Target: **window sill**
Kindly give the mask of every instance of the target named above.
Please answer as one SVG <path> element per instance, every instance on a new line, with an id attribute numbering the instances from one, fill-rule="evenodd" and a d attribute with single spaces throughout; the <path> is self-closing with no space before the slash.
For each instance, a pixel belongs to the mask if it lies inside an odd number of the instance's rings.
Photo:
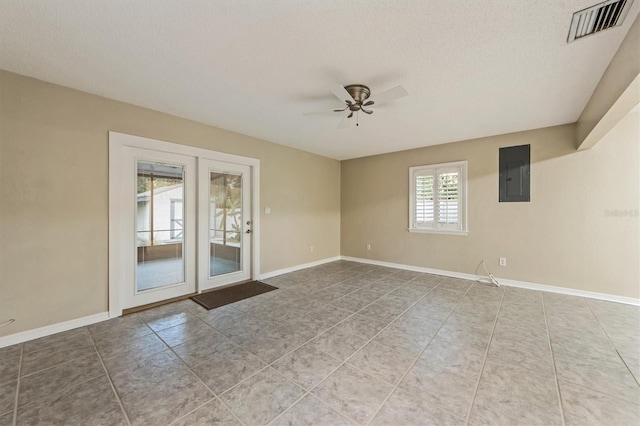
<path id="1" fill-rule="evenodd" d="M 435 234 L 454 235 L 467 236 L 469 232 L 468 231 L 446 230 L 425 229 L 413 228 L 409 228 L 408 231 L 412 233 L 420 233 Z"/>

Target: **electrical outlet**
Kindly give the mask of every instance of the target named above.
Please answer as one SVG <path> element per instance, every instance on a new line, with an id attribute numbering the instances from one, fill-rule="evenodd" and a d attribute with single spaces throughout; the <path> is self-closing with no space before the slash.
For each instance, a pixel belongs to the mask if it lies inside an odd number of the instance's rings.
<path id="1" fill-rule="evenodd" d="M 369 252 L 371 249 L 371 244 L 367 244 L 367 246 L 366 247 Z"/>
<path id="2" fill-rule="evenodd" d="M 501 267 L 507 266 L 507 259 L 505 258 L 499 258 L 499 266 L 503 266 Z"/>
<path id="3" fill-rule="evenodd" d="M 310 252 L 312 253 L 314 251 L 314 247 L 312 246 L 310 246 Z"/>

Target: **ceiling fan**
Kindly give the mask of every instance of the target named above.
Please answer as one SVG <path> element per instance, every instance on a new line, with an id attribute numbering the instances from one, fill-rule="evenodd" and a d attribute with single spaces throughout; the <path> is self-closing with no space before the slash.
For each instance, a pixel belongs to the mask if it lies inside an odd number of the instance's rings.
<path id="1" fill-rule="evenodd" d="M 407 90 L 401 86 L 397 86 L 393 88 L 375 95 L 375 101 L 368 100 L 371 95 L 371 91 L 368 86 L 361 84 L 353 84 L 345 86 L 336 84 L 331 87 L 331 91 L 339 100 L 345 104 L 344 108 L 340 108 L 327 111 L 320 111 L 304 113 L 304 115 L 311 115 L 329 112 L 334 112 L 339 113 L 349 111 L 348 115 L 343 118 L 338 128 L 344 128 L 349 126 L 351 121 L 347 119 L 351 119 L 356 112 L 356 126 L 358 126 L 357 117 L 358 112 L 361 111 L 369 115 L 375 112 L 369 108 L 375 104 L 380 105 L 408 95 Z"/>

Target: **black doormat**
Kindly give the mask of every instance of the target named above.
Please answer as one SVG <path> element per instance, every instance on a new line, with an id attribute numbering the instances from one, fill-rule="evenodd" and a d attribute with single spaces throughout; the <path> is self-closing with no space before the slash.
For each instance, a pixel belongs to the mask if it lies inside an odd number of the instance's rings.
<path id="1" fill-rule="evenodd" d="M 236 285 L 204 293 L 191 297 L 192 300 L 205 308 L 209 310 L 232 303 L 268 292 L 275 290 L 278 288 L 258 281 L 252 281 L 250 282 Z"/>

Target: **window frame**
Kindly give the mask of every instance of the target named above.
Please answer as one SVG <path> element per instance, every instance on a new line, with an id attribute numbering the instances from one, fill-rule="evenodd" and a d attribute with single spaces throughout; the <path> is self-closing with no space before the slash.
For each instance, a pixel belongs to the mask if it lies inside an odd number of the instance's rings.
<path id="1" fill-rule="evenodd" d="M 409 167 L 409 224 L 408 231 L 416 233 L 446 234 L 457 235 L 468 235 L 469 232 L 467 224 L 467 160 Z M 432 172 L 434 176 L 434 194 L 438 193 L 438 169 L 459 168 L 459 200 L 457 229 L 443 229 L 438 225 L 437 214 L 435 210 L 435 198 L 434 201 L 434 226 L 417 226 L 416 217 L 416 177 L 417 173 Z"/>

